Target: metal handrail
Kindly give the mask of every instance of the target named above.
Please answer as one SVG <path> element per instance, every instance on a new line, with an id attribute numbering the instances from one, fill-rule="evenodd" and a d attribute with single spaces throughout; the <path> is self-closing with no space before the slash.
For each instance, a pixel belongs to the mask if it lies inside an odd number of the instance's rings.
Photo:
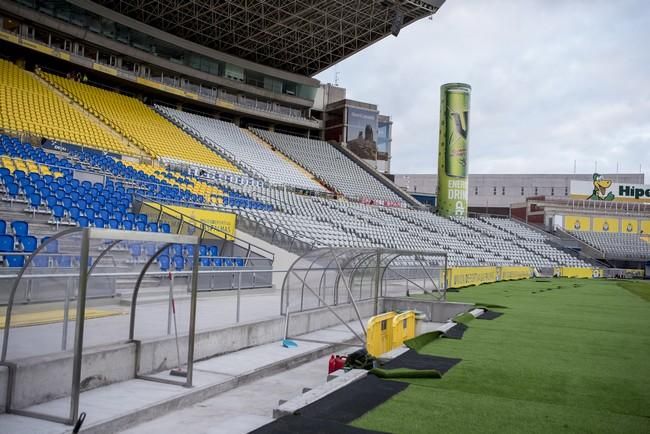
<path id="1" fill-rule="evenodd" d="M 274 260 L 275 254 L 263 248 L 241 239 L 236 236 L 236 234 L 232 234 L 187 215 L 177 210 L 172 209 L 163 203 L 139 195 L 133 199 L 140 201 L 140 206 L 146 202 L 142 199 L 146 199 L 160 206 L 160 212 L 166 210 L 169 215 L 177 214 L 181 216 L 180 222 L 190 223 L 202 231 L 210 231 L 219 233 L 223 235 L 225 239 L 231 238 L 233 241 L 237 241 L 246 245 L 249 251 L 251 247 L 255 247 L 257 249 L 270 256 L 270 258 Z M 184 206 L 195 204 L 197 204 L 189 201 L 179 202 L 179 205 Z M 204 206 L 202 209 L 212 209 L 210 210 L 220 211 L 219 207 L 213 206 L 210 208 L 205 208 L 204 204 L 199 204 Z M 224 209 L 224 212 L 231 212 Z"/>

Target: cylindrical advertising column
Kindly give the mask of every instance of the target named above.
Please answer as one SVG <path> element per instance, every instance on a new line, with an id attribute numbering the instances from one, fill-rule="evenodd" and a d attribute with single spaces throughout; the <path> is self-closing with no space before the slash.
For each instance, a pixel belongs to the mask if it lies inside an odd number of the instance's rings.
<path id="1" fill-rule="evenodd" d="M 450 83 L 441 86 L 440 130 L 439 139 L 438 174 L 438 213 L 443 216 L 466 216 L 468 204 L 468 141 L 470 100 L 471 86 L 463 83 Z"/>

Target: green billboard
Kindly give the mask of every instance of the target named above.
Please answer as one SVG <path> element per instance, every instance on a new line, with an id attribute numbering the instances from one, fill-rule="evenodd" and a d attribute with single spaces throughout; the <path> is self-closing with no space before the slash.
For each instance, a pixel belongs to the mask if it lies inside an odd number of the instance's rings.
<path id="1" fill-rule="evenodd" d="M 461 83 L 450 83 L 441 86 L 440 128 L 439 139 L 438 172 L 438 213 L 443 216 L 467 216 L 468 188 L 468 140 L 471 85 Z"/>

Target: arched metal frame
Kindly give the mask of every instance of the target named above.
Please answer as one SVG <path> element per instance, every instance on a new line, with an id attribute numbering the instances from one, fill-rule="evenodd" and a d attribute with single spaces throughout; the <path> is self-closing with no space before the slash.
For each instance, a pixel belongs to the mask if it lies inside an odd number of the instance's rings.
<path id="1" fill-rule="evenodd" d="M 135 287 L 132 299 L 129 338 L 136 346 L 136 378 L 188 387 L 192 387 L 192 382 L 198 277 L 200 236 L 188 235 L 142 232 L 94 228 L 72 228 L 60 232 L 47 239 L 26 259 L 25 263 L 17 275 L 10 293 L 6 311 L 2 353 L 0 359 L 0 366 L 8 366 L 8 376 L 5 407 L 5 412 L 71 425 L 75 423 L 79 414 L 79 399 L 81 391 L 81 376 L 86 299 L 88 280 L 92 272 L 103 257 L 114 247 L 122 241 L 134 241 L 164 243 L 142 268 Z M 27 269 L 31 265 L 33 258 L 54 241 L 79 232 L 81 237 L 78 291 L 73 356 L 73 366 L 69 414 L 67 418 L 44 413 L 11 408 L 13 391 L 16 378 L 16 364 L 6 360 L 15 294 Z M 187 371 L 186 382 L 180 382 L 142 375 L 138 375 L 140 341 L 133 339 L 138 294 L 140 285 L 149 267 L 160 254 L 171 244 L 189 244 L 194 245 L 193 263 L 191 281 L 190 321 L 189 325 Z M 110 244 L 102 250 L 93 264 L 89 266 L 90 240 L 111 240 Z"/>
<path id="2" fill-rule="evenodd" d="M 392 249 L 359 249 L 324 247 L 307 252 L 298 258 L 290 267 L 283 282 L 281 293 L 281 314 L 286 316 L 288 332 L 289 315 L 297 312 L 322 308 L 328 309 L 361 342 L 365 342 L 365 325 L 357 304 L 360 301 L 374 300 L 374 311 L 377 315 L 379 298 L 383 296 L 382 287 L 386 271 L 397 258 L 408 258 L 416 269 L 423 268 L 422 278 L 430 280 L 440 299 L 445 299 L 447 258 L 446 253 L 429 251 L 411 251 Z M 354 310 L 355 316 L 364 332 L 360 336 L 332 307 L 349 304 Z M 423 262 L 424 257 L 436 258 L 442 272 L 438 283 L 426 268 L 434 265 Z M 391 269 L 399 278 L 411 283 L 426 291 L 426 287 L 395 270 Z M 326 286 L 327 273 L 336 272 L 335 281 Z M 345 300 L 339 297 L 339 292 L 343 290 L 348 294 Z M 305 295 L 311 293 L 311 299 L 305 307 Z M 373 275 L 369 283 L 365 280 L 369 274 Z M 318 288 L 313 287 L 312 282 L 317 282 Z M 358 292 L 354 284 L 359 281 Z M 291 282 L 294 277 L 298 282 Z M 332 300 L 331 305 L 327 300 Z"/>

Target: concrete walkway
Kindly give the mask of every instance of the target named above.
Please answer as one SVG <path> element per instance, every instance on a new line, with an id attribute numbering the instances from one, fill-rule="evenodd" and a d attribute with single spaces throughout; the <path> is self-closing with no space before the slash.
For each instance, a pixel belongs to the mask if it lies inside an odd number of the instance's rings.
<path id="1" fill-rule="evenodd" d="M 145 433 L 168 434 L 188 433 L 233 434 L 247 433 L 273 421 L 272 412 L 280 400 L 288 400 L 302 394 L 302 388 L 313 388 L 326 383 L 329 355 L 296 368 L 258 380 L 250 384 L 229 391 L 185 409 L 179 410 L 127 430 L 123 433 L 134 434 Z"/>

